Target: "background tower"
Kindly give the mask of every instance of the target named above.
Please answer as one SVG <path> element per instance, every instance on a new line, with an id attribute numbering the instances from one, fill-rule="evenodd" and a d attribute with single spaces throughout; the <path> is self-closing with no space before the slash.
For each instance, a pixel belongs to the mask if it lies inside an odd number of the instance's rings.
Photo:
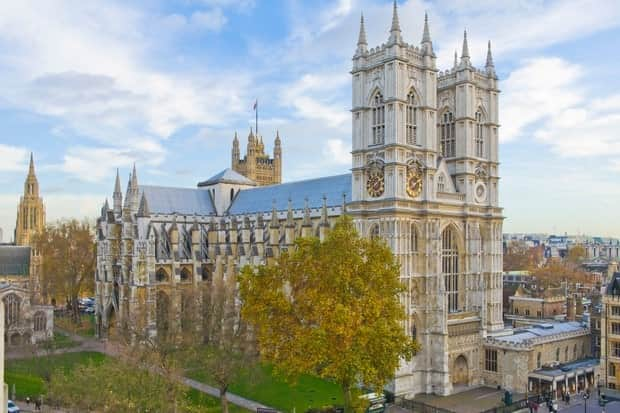
<path id="1" fill-rule="evenodd" d="M 35 171 L 33 156 L 31 152 L 29 168 L 29 171 L 24 184 L 24 192 L 20 199 L 19 205 L 17 210 L 17 214 L 15 234 L 15 241 L 17 245 L 25 246 L 30 245 L 31 238 L 37 232 L 43 229 L 45 222 L 45 209 L 43 201 L 39 194 L 39 186 Z"/>
<path id="2" fill-rule="evenodd" d="M 273 159 L 265 151 L 265 146 L 263 142 L 262 136 L 256 135 L 250 128 L 246 152 L 246 154 L 242 159 L 240 153 L 239 142 L 236 132 L 233 141 L 231 156 L 231 169 L 254 181 L 259 185 L 269 185 L 281 183 L 282 165 L 282 153 L 281 140 L 278 132 L 274 141 Z"/>

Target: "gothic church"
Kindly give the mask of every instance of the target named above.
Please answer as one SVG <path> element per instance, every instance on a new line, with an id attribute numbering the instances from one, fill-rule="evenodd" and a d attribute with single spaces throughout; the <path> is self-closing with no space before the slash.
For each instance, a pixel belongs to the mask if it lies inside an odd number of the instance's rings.
<path id="1" fill-rule="evenodd" d="M 250 133 L 246 158 L 241 161 L 237 137 L 233 142 L 232 167 L 191 188 L 171 188 L 140 184 L 134 167 L 123 199 L 118 173 L 111 208 L 105 201 L 97 227 L 97 258 L 96 281 L 98 333 L 103 337 L 113 329 L 129 324 L 156 335 L 161 327 L 177 320 L 184 307 L 184 292 L 210 279 L 235 272 L 243 265 L 269 262 L 294 243 L 295 237 L 313 235 L 323 237 L 346 207 L 361 235 L 384 237 L 401 264 L 401 277 L 408 289 L 401 299 L 409 317 L 404 329 L 421 343 L 422 351 L 397 371 L 390 389 L 398 395 L 410 396 L 420 393 L 451 394 L 457 387 L 484 384 L 484 343 L 502 329 L 502 211 L 498 203 L 498 85 L 489 44 L 485 68 L 473 67 L 465 34 L 460 60 L 444 71 L 438 70 L 427 19 L 420 45 L 407 44 L 403 39 L 395 3 L 388 42 L 368 49 L 363 18 L 352 66 L 352 164 L 351 173 L 280 184 L 282 154 L 278 135 L 273 160 L 257 161 L 262 139 Z M 273 169 L 260 169 L 261 162 Z M 142 310 L 146 317 L 134 318 Z"/>

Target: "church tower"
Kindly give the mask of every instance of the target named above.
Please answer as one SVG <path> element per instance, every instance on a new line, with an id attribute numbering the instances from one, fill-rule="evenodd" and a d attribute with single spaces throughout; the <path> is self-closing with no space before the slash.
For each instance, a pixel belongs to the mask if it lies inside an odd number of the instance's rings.
<path id="1" fill-rule="evenodd" d="M 39 186 L 35 171 L 33 156 L 31 152 L 29 168 L 29 171 L 24 184 L 24 193 L 21 197 L 17 211 L 17 216 L 15 232 L 15 241 L 16 245 L 25 246 L 30 245 L 31 238 L 37 232 L 43 229 L 45 225 L 45 207 L 42 199 L 39 195 Z"/>
<path id="2" fill-rule="evenodd" d="M 274 142 L 274 154 L 272 159 L 265 151 L 265 147 L 262 137 L 250 129 L 247 145 L 246 154 L 243 159 L 241 158 L 239 142 L 236 132 L 233 139 L 233 144 L 231 154 L 231 169 L 254 181 L 259 185 L 269 185 L 281 183 L 282 167 L 282 151 L 281 140 L 278 131 Z"/>
<path id="3" fill-rule="evenodd" d="M 486 337 L 502 329 L 502 210 L 498 207 L 497 106 L 498 89 L 490 48 L 485 70 L 476 69 L 471 63 L 468 44 L 465 37 L 460 64 L 443 72 L 438 70 L 427 15 L 419 45 L 406 44 L 401 31 L 397 5 L 395 0 L 387 42 L 368 49 L 364 19 L 362 15 L 352 71 L 352 201 L 347 207 L 361 235 L 384 238 L 401 265 L 401 279 L 408 289 L 401 299 L 409 315 L 403 327 L 421 344 L 422 349 L 411 362 L 403 363 L 397 372 L 391 390 L 397 395 L 411 396 L 420 393 L 451 394 L 455 386 L 482 384 L 483 343 Z"/>

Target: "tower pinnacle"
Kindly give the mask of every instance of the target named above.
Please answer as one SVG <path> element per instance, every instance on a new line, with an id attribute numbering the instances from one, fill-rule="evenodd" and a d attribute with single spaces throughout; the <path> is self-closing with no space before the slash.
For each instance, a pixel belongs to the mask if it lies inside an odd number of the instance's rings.
<path id="1" fill-rule="evenodd" d="M 392 22 L 390 32 L 390 36 L 388 42 L 389 45 L 400 43 L 402 41 L 398 13 L 397 4 L 396 0 L 394 0 L 393 7 L 393 11 Z"/>
<path id="2" fill-rule="evenodd" d="M 28 175 L 30 176 L 34 176 L 35 174 L 35 170 L 33 156 L 33 152 L 31 152 L 30 155 L 29 167 L 29 171 Z"/>
<path id="3" fill-rule="evenodd" d="M 360 27 L 357 45 L 357 50 L 356 54 L 360 55 L 366 53 L 367 51 L 367 41 L 365 29 L 364 19 L 363 12 L 361 15 L 360 23 Z"/>
<path id="4" fill-rule="evenodd" d="M 428 16 L 426 12 L 425 15 L 424 28 L 422 42 L 422 46 L 424 53 L 424 55 L 428 56 L 432 56 L 434 55 L 430 33 L 428 22 Z"/>
<path id="5" fill-rule="evenodd" d="M 465 29 L 464 34 L 461 57 L 461 64 L 468 66 L 471 64 L 467 37 L 467 32 Z"/>
<path id="6" fill-rule="evenodd" d="M 495 70 L 491 49 L 491 42 L 489 39 L 488 43 L 488 47 L 487 54 L 486 63 L 485 67 L 488 75 L 493 76 L 495 76 Z"/>

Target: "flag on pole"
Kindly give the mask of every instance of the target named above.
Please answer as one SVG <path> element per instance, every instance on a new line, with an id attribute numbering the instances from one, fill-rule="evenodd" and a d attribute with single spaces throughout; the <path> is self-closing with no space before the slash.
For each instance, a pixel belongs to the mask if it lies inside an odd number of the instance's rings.
<path id="1" fill-rule="evenodd" d="M 254 104 L 253 106 L 253 110 L 256 110 L 257 108 L 258 100 L 256 99 Z"/>

